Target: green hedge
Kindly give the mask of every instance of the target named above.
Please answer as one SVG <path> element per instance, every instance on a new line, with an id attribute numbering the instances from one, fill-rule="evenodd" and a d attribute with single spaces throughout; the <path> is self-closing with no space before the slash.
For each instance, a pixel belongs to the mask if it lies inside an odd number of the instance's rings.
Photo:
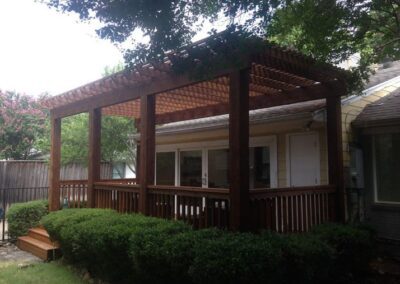
<path id="1" fill-rule="evenodd" d="M 48 202 L 44 200 L 37 200 L 24 203 L 18 203 L 11 205 L 7 213 L 8 231 L 11 240 L 16 240 L 20 236 L 26 235 L 29 229 L 38 226 L 40 221 L 42 217 L 48 214 Z"/>
<path id="2" fill-rule="evenodd" d="M 110 210 L 94 209 L 67 209 L 46 215 L 42 221 L 51 236 L 60 242 L 65 259 L 79 266 L 87 269 L 94 275 L 114 283 L 211 283 L 352 283 L 362 282 L 371 254 L 367 253 L 373 245 L 371 232 L 363 229 L 340 225 L 326 225 L 318 227 L 310 233 L 298 235 L 281 235 L 265 232 L 261 234 L 241 233 L 233 233 L 216 229 L 194 230 L 182 222 L 170 221 L 138 215 L 123 215 Z"/>

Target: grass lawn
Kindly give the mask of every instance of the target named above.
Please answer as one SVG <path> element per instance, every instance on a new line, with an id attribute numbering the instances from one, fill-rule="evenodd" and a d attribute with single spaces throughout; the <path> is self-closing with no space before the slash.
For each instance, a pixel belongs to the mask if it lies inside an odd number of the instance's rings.
<path id="1" fill-rule="evenodd" d="M 17 264 L 13 263 L 0 263 L 0 284 L 26 284 L 30 283 L 51 284 L 57 283 L 58 284 L 82 284 L 86 283 L 73 271 L 68 267 L 56 262 L 49 263 L 37 263 L 25 268 L 18 268 Z"/>

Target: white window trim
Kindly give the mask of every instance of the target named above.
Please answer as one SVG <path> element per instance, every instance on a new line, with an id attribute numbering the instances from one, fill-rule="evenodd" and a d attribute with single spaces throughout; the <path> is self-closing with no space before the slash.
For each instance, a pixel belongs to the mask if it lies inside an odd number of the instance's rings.
<path id="1" fill-rule="evenodd" d="M 286 134 L 285 143 L 287 144 L 285 145 L 286 151 L 286 183 L 287 187 L 292 187 L 291 184 L 291 166 L 290 141 L 290 137 L 298 135 L 311 134 L 315 134 L 317 137 L 316 143 L 317 153 L 317 162 L 318 160 L 317 167 L 318 165 L 317 172 L 317 182 L 316 186 L 321 184 L 321 164 L 320 143 L 320 136 L 318 131 L 306 131 L 304 132 L 298 132 Z"/>
<path id="2" fill-rule="evenodd" d="M 203 176 L 208 162 L 207 156 L 208 150 L 217 149 L 224 149 L 229 148 L 229 140 L 215 140 L 213 141 L 192 142 L 184 143 L 173 144 L 163 145 L 156 145 L 156 153 L 161 152 L 175 152 L 175 185 L 179 186 L 180 183 L 179 178 L 179 159 L 180 161 L 179 153 L 180 151 L 197 150 L 201 150 L 203 154 Z M 268 146 L 270 149 L 270 168 L 271 184 L 271 188 L 278 188 L 277 157 L 277 137 L 275 136 L 249 137 L 249 147 L 257 147 Z"/>
<path id="3" fill-rule="evenodd" d="M 375 140 L 376 138 L 374 134 L 372 137 L 372 157 L 373 177 L 373 187 L 374 193 L 373 191 L 374 199 L 374 203 L 378 204 L 382 204 L 399 205 L 400 203 L 400 202 L 392 201 L 384 201 L 378 200 L 378 190 L 377 179 L 376 160 L 376 150 L 375 145 L 376 147 Z"/>

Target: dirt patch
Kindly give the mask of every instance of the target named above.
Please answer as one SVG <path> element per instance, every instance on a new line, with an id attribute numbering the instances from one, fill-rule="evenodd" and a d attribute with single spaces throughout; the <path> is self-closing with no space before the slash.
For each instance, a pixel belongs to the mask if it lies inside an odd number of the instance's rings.
<path id="1" fill-rule="evenodd" d="M 0 266 L 4 266 L 8 265 L 12 263 L 14 264 L 17 263 L 19 267 L 20 266 L 24 266 L 29 265 L 33 263 L 42 262 L 42 260 L 31 254 L 21 250 L 17 248 L 14 244 L 8 243 L 2 243 L 4 244 L 0 244 Z"/>

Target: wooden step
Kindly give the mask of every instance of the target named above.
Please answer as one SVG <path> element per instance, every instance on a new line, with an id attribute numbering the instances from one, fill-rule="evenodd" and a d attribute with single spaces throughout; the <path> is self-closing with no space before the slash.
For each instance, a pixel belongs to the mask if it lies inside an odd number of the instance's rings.
<path id="1" fill-rule="evenodd" d="M 51 241 L 50 237 L 46 230 L 42 228 L 36 227 L 38 228 L 33 228 L 29 230 L 28 235 L 29 236 L 33 238 L 46 243 L 50 245 L 54 245 L 58 247 L 60 245 L 56 242 Z"/>
<path id="2" fill-rule="evenodd" d="M 23 236 L 18 238 L 17 245 L 19 249 L 29 252 L 38 257 L 44 260 L 50 260 L 54 258 L 53 256 L 58 256 L 59 254 L 59 248 L 58 246 L 54 246 L 45 242 L 36 239 L 31 237 L 32 236 Z"/>

